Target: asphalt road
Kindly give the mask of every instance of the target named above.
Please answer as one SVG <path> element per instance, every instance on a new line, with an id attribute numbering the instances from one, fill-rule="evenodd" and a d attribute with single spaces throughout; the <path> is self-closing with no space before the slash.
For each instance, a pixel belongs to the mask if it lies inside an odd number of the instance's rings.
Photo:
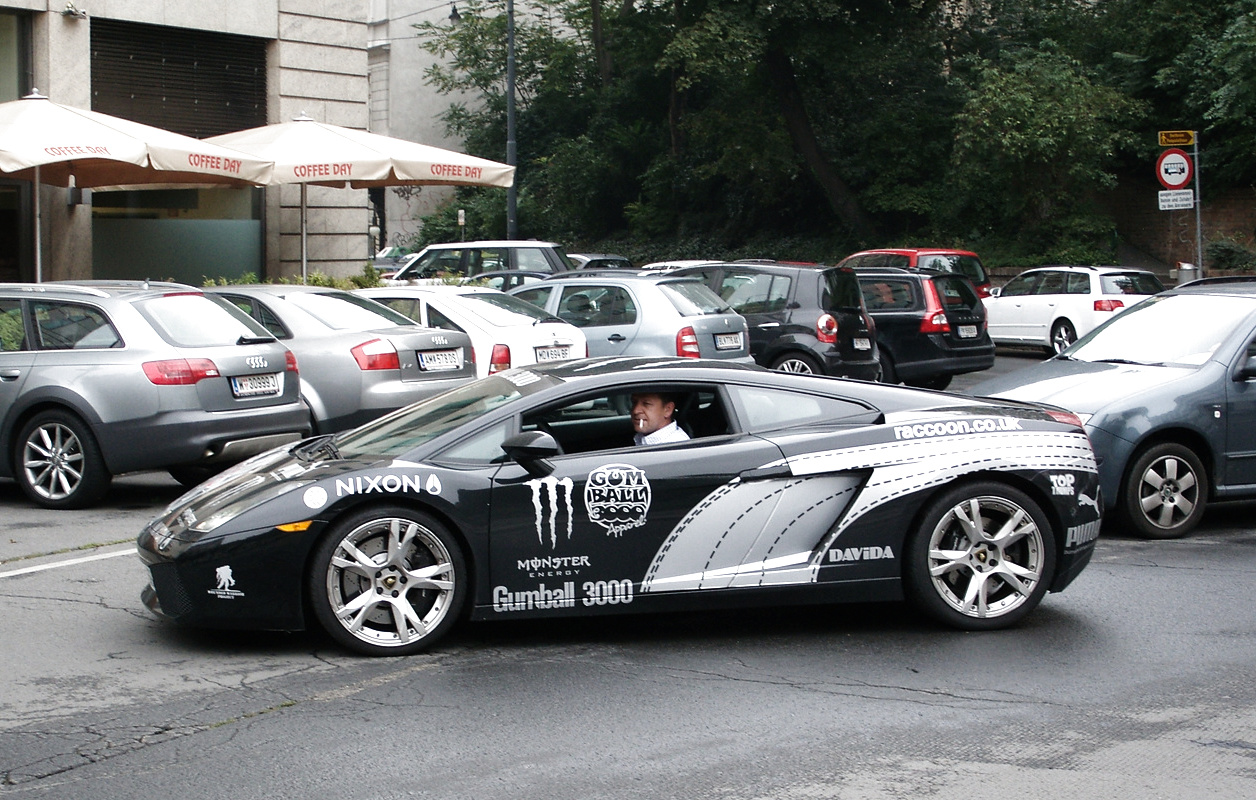
<path id="1" fill-rule="evenodd" d="M 120 478 L 104 507 L 58 514 L 31 509 L 11 482 L 0 485 L 0 795 L 39 798 L 481 798 L 1057 798 L 1248 798 L 1256 796 L 1256 536 L 1256 503 L 1214 505 L 1195 534 L 1181 541 L 1145 542 L 1105 530 L 1093 562 L 1068 591 L 1051 595 L 1021 628 L 990 634 L 964 634 L 934 627 L 898 604 L 589 620 L 465 625 L 431 653 L 404 659 L 366 659 L 348 655 L 318 635 L 181 631 L 150 618 L 137 599 L 146 577 L 130 545 L 140 528 L 181 490 L 162 474 Z M 1013 369 L 1032 356 L 1002 354 L 995 369 Z"/>

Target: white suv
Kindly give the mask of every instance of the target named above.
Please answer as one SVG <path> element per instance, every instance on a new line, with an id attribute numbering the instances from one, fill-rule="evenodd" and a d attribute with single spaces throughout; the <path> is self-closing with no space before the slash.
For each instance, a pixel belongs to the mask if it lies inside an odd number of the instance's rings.
<path id="1" fill-rule="evenodd" d="M 382 284 L 393 285 L 448 276 L 471 278 L 483 273 L 515 270 L 551 274 L 572 271 L 576 268 L 559 244 L 532 240 L 502 240 L 447 243 L 429 245 L 421 251 L 404 259 L 395 274 L 382 276 Z"/>
<path id="2" fill-rule="evenodd" d="M 987 311 L 989 334 L 996 344 L 1029 345 L 1041 346 L 1051 355 L 1058 353 L 1117 313 L 1165 289 L 1156 275 L 1149 271 L 1122 267 L 1052 266 L 1027 270 L 1011 280 L 1003 287 L 992 290 L 992 296 L 984 300 Z"/>

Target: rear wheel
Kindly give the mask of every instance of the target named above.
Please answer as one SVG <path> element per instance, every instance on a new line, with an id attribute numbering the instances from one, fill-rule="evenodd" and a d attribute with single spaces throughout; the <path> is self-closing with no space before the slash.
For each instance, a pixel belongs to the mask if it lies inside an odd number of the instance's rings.
<path id="1" fill-rule="evenodd" d="M 443 637 L 458 618 L 468 591 L 467 571 L 461 547 L 451 533 L 426 514 L 398 506 L 368 508 L 350 515 L 332 526 L 317 547 L 307 577 L 309 594 L 316 619 L 331 637 L 345 647 L 372 656 L 409 655 L 424 650 Z"/>
<path id="2" fill-rule="evenodd" d="M 888 384 L 897 384 L 899 381 L 892 359 L 884 348 L 880 348 L 878 357 L 881 365 L 881 377 L 880 382 Z"/>
<path id="3" fill-rule="evenodd" d="M 1054 355 L 1062 352 L 1078 339 L 1077 334 L 1071 322 L 1066 319 L 1056 321 L 1052 328 L 1050 338 L 1050 347 L 1046 348 L 1048 355 Z"/>
<path id="4" fill-rule="evenodd" d="M 950 385 L 953 376 L 949 374 L 944 375 L 939 375 L 913 380 L 907 384 L 915 387 L 942 391 Z"/>
<path id="5" fill-rule="evenodd" d="M 1055 569 L 1055 541 L 1046 515 L 1032 498 L 1014 487 L 988 480 L 960 485 L 937 498 L 926 509 L 920 525 L 907 542 L 904 565 L 904 588 L 909 598 L 924 613 L 948 625 L 965 630 L 990 630 L 1010 626 L 1028 614 L 1042 600 Z"/>
<path id="6" fill-rule="evenodd" d="M 1207 475 L 1199 458 L 1185 446 L 1171 442 L 1155 445 L 1140 453 L 1133 463 L 1123 488 L 1121 503 L 1125 521 L 1141 536 L 1154 539 L 1164 539 L 1181 537 L 1191 531 L 1203 516 L 1209 490 Z"/>
<path id="7" fill-rule="evenodd" d="M 52 509 L 83 508 L 100 500 L 108 489 L 112 477 L 106 467 L 97 444 L 89 428 L 79 417 L 66 411 L 52 410 L 37 414 L 21 430 L 16 440 L 14 461 L 19 485 L 31 500 L 44 507 Z"/>
<path id="8" fill-rule="evenodd" d="M 814 358 L 801 352 L 792 352 L 777 358 L 772 364 L 771 369 L 779 371 L 802 374 L 822 374 L 820 366 Z"/>

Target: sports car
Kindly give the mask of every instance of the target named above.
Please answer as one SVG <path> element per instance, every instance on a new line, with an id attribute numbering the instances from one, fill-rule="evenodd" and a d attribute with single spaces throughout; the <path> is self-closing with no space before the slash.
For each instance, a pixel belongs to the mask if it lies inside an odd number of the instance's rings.
<path id="1" fill-rule="evenodd" d="M 984 630 L 1016 624 L 1050 591 L 1066 588 L 1090 559 L 1101 522 L 1095 457 L 1079 419 L 1069 412 L 1024 402 L 977 399 L 872 383 L 776 372 L 720 361 L 607 357 L 507 370 L 410 406 L 348 432 L 315 437 L 237 465 L 177 499 L 141 532 L 137 549 L 151 576 L 143 600 L 155 614 L 192 626 L 296 630 L 316 624 L 346 648 L 370 655 L 412 654 L 436 643 L 459 620 L 606 614 L 755 605 L 908 600 L 927 615 L 959 629 Z M 664 396 L 688 439 L 663 445 L 633 446 L 632 395 L 645 392 Z"/>

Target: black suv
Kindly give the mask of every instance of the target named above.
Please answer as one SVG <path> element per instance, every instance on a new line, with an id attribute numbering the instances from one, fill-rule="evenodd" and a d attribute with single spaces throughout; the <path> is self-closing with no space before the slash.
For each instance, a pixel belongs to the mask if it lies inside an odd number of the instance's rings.
<path id="1" fill-rule="evenodd" d="M 698 276 L 748 321 L 751 354 L 759 365 L 783 371 L 820 374 L 876 381 L 882 373 L 876 347 L 875 324 L 864 306 L 856 274 L 851 269 L 816 265 L 801 265 L 771 262 L 719 262 L 676 269 L 670 274 Z"/>
<path id="2" fill-rule="evenodd" d="M 932 389 L 946 389 L 954 375 L 988 369 L 995 363 L 995 348 L 987 329 L 986 311 L 975 286 L 967 277 L 956 273 L 925 269 L 909 270 L 888 268 L 855 268 L 866 308 L 875 321 L 875 329 L 882 370 L 882 381 Z"/>

